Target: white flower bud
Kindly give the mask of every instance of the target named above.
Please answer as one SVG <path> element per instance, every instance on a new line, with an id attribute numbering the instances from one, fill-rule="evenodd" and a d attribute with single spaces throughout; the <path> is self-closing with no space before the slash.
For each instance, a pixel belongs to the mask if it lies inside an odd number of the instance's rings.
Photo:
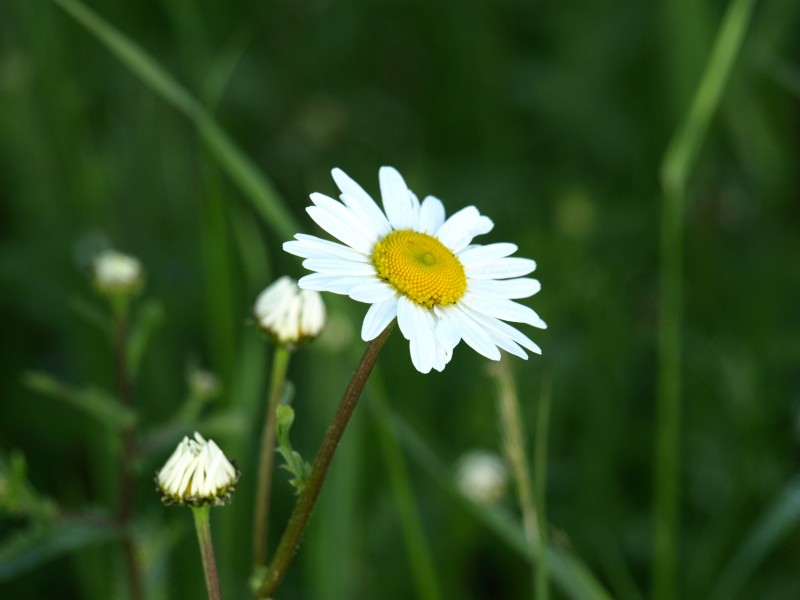
<path id="1" fill-rule="evenodd" d="M 475 502 L 488 505 L 494 504 L 502 498 L 508 486 L 508 472 L 504 462 L 498 455 L 483 451 L 474 451 L 465 455 L 460 459 L 457 474 L 457 483 L 461 491 Z"/>
<path id="2" fill-rule="evenodd" d="M 326 311 L 319 292 L 309 290 L 301 290 L 291 278 L 283 276 L 265 289 L 257 298 L 254 309 L 254 316 L 263 332 L 280 344 L 292 346 L 316 337 L 326 325 Z"/>
<path id="3" fill-rule="evenodd" d="M 239 471 L 225 456 L 213 440 L 205 440 L 199 433 L 195 432 L 194 439 L 184 438 L 156 476 L 157 490 L 161 493 L 163 501 L 168 504 L 173 503 L 196 505 L 210 504 L 221 506 L 229 500 L 240 475 Z"/>
<path id="4" fill-rule="evenodd" d="M 140 262 L 134 257 L 110 249 L 101 252 L 94 258 L 93 269 L 95 284 L 102 293 L 112 295 L 129 295 L 138 292 L 142 284 L 143 274 Z"/>

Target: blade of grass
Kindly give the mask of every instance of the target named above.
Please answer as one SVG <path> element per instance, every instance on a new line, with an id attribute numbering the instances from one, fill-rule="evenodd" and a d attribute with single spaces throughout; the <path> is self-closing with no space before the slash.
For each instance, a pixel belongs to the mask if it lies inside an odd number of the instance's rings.
<path id="1" fill-rule="evenodd" d="M 666 149 L 660 172 L 663 191 L 660 240 L 661 268 L 661 311 L 659 325 L 659 354 L 656 416 L 655 473 L 655 523 L 653 565 L 653 597 L 657 600 L 670 600 L 677 597 L 677 537 L 679 517 L 679 483 L 678 479 L 681 401 L 681 353 L 683 233 L 687 183 L 713 116 L 720 102 L 722 93 L 742 44 L 751 17 L 754 0 L 733 0 L 729 5 L 718 32 L 710 58 L 687 115 Z"/>
<path id="2" fill-rule="evenodd" d="M 709 597 L 712 600 L 729 600 L 739 596 L 746 581 L 768 554 L 772 550 L 795 528 L 800 520 L 800 478 L 790 482 L 770 508 L 762 515 L 723 572 Z"/>
<path id="3" fill-rule="evenodd" d="M 297 231 L 293 216 L 287 211 L 275 188 L 219 125 L 206 109 L 152 57 L 137 44 L 78 0 L 51 0 L 94 36 L 134 74 L 155 93 L 182 113 L 194 123 L 211 154 L 241 191 L 251 202 L 264 221 L 279 235 L 288 238 Z"/>
<path id="4" fill-rule="evenodd" d="M 385 417 L 388 406 L 386 389 L 380 372 L 376 368 L 371 381 L 368 405 L 377 425 L 377 431 L 393 494 L 401 523 L 418 597 L 425 600 L 437 600 L 442 597 L 435 564 L 414 495 L 405 459 L 398 441 L 395 437 L 388 421 Z"/>

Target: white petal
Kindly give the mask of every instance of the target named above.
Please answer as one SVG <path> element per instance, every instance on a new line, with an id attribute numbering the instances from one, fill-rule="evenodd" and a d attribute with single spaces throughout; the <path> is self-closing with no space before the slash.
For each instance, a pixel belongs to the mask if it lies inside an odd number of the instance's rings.
<path id="1" fill-rule="evenodd" d="M 461 333 L 456 321 L 451 313 L 454 309 L 447 307 L 438 307 L 434 309 L 437 318 L 435 334 L 438 342 L 443 346 L 451 350 L 461 341 Z"/>
<path id="2" fill-rule="evenodd" d="M 490 329 L 505 336 L 519 345 L 537 354 L 542 355 L 541 348 L 516 328 L 498 319 L 479 313 L 477 313 L 466 307 L 463 309 L 474 318 L 474 320 L 487 329 Z"/>
<path id="3" fill-rule="evenodd" d="M 324 210 L 337 219 L 347 224 L 352 228 L 356 230 L 364 237 L 374 244 L 379 238 L 378 234 L 368 221 L 361 218 L 349 208 L 340 202 L 320 193 L 311 193 L 310 197 L 314 205 Z"/>
<path id="4" fill-rule="evenodd" d="M 359 285 L 352 288 L 349 293 L 350 297 L 355 300 L 368 303 L 375 303 L 382 302 L 396 295 L 396 291 L 388 284 L 379 280 L 374 280 Z"/>
<path id="5" fill-rule="evenodd" d="M 398 323 L 404 336 L 409 340 L 412 363 L 416 369 L 422 373 L 428 373 L 433 367 L 436 356 L 436 342 L 434 336 L 434 320 L 431 311 L 401 296 L 398 301 Z"/>
<path id="6" fill-rule="evenodd" d="M 367 192 L 365 192 L 361 186 L 340 169 L 336 168 L 332 170 L 333 178 L 342 193 L 342 201 L 355 213 L 360 215 L 369 222 L 379 236 L 383 236 L 387 234 L 391 231 L 391 227 L 385 215 Z"/>
<path id="7" fill-rule="evenodd" d="M 302 289 L 321 291 L 347 295 L 352 288 L 365 282 L 363 277 L 345 277 L 343 276 L 315 273 L 302 277 L 298 282 L 298 286 Z"/>
<path id="8" fill-rule="evenodd" d="M 479 325 L 465 312 L 456 309 L 452 313 L 456 320 L 463 340 L 467 344 L 480 354 L 492 360 L 499 360 L 501 356 L 498 349 L 484 329 Z"/>
<path id="9" fill-rule="evenodd" d="M 501 258 L 494 261 L 487 262 L 476 265 L 464 265 L 466 276 L 471 279 L 506 279 L 524 276 L 532 272 L 536 269 L 536 262 L 530 259 L 515 257 Z"/>
<path id="10" fill-rule="evenodd" d="M 495 243 L 486 245 L 478 245 L 466 249 L 458 255 L 459 259 L 465 266 L 470 265 L 477 265 L 488 261 L 492 261 L 509 256 L 517 251 L 518 247 L 514 244 L 510 243 Z"/>
<path id="11" fill-rule="evenodd" d="M 540 291 L 541 285 L 539 281 L 535 279 L 523 278 L 503 280 L 471 280 L 468 285 L 468 289 L 478 294 L 509 299 L 515 299 L 526 298 L 534 295 Z"/>
<path id="12" fill-rule="evenodd" d="M 530 308 L 513 301 L 500 298 L 479 295 L 468 291 L 460 301 L 464 304 L 477 312 L 500 319 L 513 322 L 525 323 L 538 328 L 547 329 L 546 323 L 539 317 L 537 313 Z"/>
<path id="13" fill-rule="evenodd" d="M 356 229 L 351 222 L 345 221 L 337 217 L 326 210 L 317 206 L 306 207 L 306 211 L 317 224 L 328 233 L 350 247 L 364 254 L 370 254 L 373 246 L 373 243 Z"/>
<path id="14" fill-rule="evenodd" d="M 395 298 L 391 298 L 382 302 L 374 304 L 370 307 L 366 314 L 362 325 L 361 336 L 364 341 L 370 341 L 378 336 L 389 324 L 394 319 L 397 314 L 397 302 Z"/>
<path id="15" fill-rule="evenodd" d="M 361 262 L 355 262 L 343 259 L 334 258 L 328 259 L 310 258 L 303 261 L 303 266 L 309 270 L 332 275 L 364 276 L 366 277 L 375 275 L 375 268 L 372 264 Z"/>
<path id="16" fill-rule="evenodd" d="M 283 243 L 283 249 L 288 253 L 305 258 L 341 258 L 353 261 L 370 262 L 370 257 L 347 246 L 313 236 L 304 234 L 297 234 L 294 240 Z"/>
<path id="17" fill-rule="evenodd" d="M 487 233 L 493 228 L 493 223 L 488 217 L 482 216 L 474 206 L 468 206 L 452 215 L 438 230 L 435 235 L 441 242 L 455 253 L 459 253 L 466 248 L 475 236 Z"/>
<path id="18" fill-rule="evenodd" d="M 397 170 L 391 167 L 384 166 L 379 170 L 380 187 L 384 208 L 389 221 L 394 229 L 407 229 L 413 227 L 414 213 L 414 202 L 404 180 Z"/>
<path id="19" fill-rule="evenodd" d="M 419 230 L 432 235 L 443 225 L 445 218 L 445 212 L 443 204 L 439 199 L 432 196 L 427 196 L 423 201 L 420 208 L 419 221 Z"/>

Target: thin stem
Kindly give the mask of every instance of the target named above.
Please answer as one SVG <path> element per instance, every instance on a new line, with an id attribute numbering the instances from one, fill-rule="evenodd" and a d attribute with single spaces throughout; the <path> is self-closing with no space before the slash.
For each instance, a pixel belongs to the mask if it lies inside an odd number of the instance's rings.
<path id="1" fill-rule="evenodd" d="M 518 500 L 522 514 L 524 531 L 530 554 L 535 560 L 538 570 L 542 555 L 538 554 L 540 529 L 531 481 L 521 415 L 520 414 L 518 396 L 512 375 L 506 361 L 502 361 L 493 366 L 493 371 L 498 387 L 498 408 L 504 444 L 504 451 L 516 485 Z M 536 590 L 536 578 L 534 572 L 534 580 L 532 590 Z"/>
<path id="2" fill-rule="evenodd" d="M 260 457 L 255 504 L 253 548 L 253 562 L 255 568 L 266 564 L 267 536 L 268 532 L 272 476 L 274 465 L 276 426 L 276 410 L 279 403 L 284 386 L 290 355 L 290 350 L 279 344 L 274 352 L 270 385 L 269 389 L 261 439 Z"/>
<path id="3" fill-rule="evenodd" d="M 681 395 L 683 239 L 687 183 L 713 116 L 720 102 L 724 88 L 744 39 L 755 0 L 733 0 L 729 5 L 720 28 L 708 63 L 685 120 L 670 142 L 661 165 L 661 177 L 663 192 L 660 241 L 661 265 L 661 310 L 659 326 L 659 350 L 656 415 L 657 421 L 655 452 L 655 527 L 653 561 L 653 595 L 656 600 L 667 600 L 677 597 L 677 557 L 679 510 L 679 475 Z"/>
<path id="4" fill-rule="evenodd" d="M 345 391 L 335 414 L 328 428 L 309 475 L 303 486 L 268 571 L 258 593 L 260 597 L 271 598 L 279 587 L 295 554 L 314 507 L 334 454 L 371 371 L 385 342 L 393 327 L 391 323 L 380 335 L 368 344 Z"/>
<path id="5" fill-rule="evenodd" d="M 552 380 L 549 376 L 544 379 L 538 405 L 534 459 L 535 504 L 537 511 L 537 518 L 539 525 L 537 540 L 537 553 L 539 557 L 538 567 L 535 574 L 536 600 L 547 600 L 549 596 L 548 579 L 549 581 L 547 547 L 546 494 L 547 450 L 550 410 L 552 395 Z"/>
<path id="6" fill-rule="evenodd" d="M 143 596 L 142 576 L 136 551 L 131 524 L 135 502 L 135 490 L 133 468 L 136 453 L 135 442 L 135 431 L 133 426 L 126 426 L 121 433 L 122 450 L 120 454 L 118 492 L 117 521 L 125 532 L 121 540 L 121 544 L 131 600 L 141 600 Z M 115 319 L 114 354 L 118 396 L 120 403 L 127 409 L 132 409 L 133 405 L 132 383 L 128 362 L 127 344 L 128 340 L 128 305 L 127 298 L 115 298 L 113 304 Z"/>
<path id="7" fill-rule="evenodd" d="M 193 505 L 192 510 L 201 556 L 203 567 L 206 586 L 209 600 L 221 600 L 221 595 L 211 532 L 210 525 L 210 505 L 204 505 L 196 507 Z"/>

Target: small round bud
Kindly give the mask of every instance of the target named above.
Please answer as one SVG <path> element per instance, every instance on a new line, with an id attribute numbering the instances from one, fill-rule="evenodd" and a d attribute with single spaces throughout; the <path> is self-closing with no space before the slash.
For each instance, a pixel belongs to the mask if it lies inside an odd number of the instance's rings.
<path id="1" fill-rule="evenodd" d="M 275 281 L 258 296 L 254 308 L 254 316 L 261 330 L 269 337 L 282 345 L 293 346 L 316 337 L 326 325 L 326 310 L 319 293 L 311 290 L 301 290 L 291 278 L 284 276 Z"/>
<path id="2" fill-rule="evenodd" d="M 468 497 L 477 503 L 489 505 L 493 504 L 500 500 L 505 493 L 508 483 L 508 472 L 504 462 L 499 456 L 493 453 L 482 451 L 474 451 L 465 455 L 460 459 L 457 474 L 457 482 L 460 490 Z"/>
<path id="3" fill-rule="evenodd" d="M 205 440 L 199 433 L 195 432 L 194 439 L 184 438 L 156 476 L 157 490 L 161 495 L 165 504 L 177 503 L 198 506 L 207 504 L 221 506 L 228 502 L 241 473 L 226 457 L 213 440 Z"/>
<path id="4" fill-rule="evenodd" d="M 140 290 L 143 282 L 143 272 L 139 260 L 134 257 L 110 249 L 100 252 L 95 258 L 93 264 L 93 274 L 96 287 L 102 294 L 114 296 L 135 294 Z"/>

